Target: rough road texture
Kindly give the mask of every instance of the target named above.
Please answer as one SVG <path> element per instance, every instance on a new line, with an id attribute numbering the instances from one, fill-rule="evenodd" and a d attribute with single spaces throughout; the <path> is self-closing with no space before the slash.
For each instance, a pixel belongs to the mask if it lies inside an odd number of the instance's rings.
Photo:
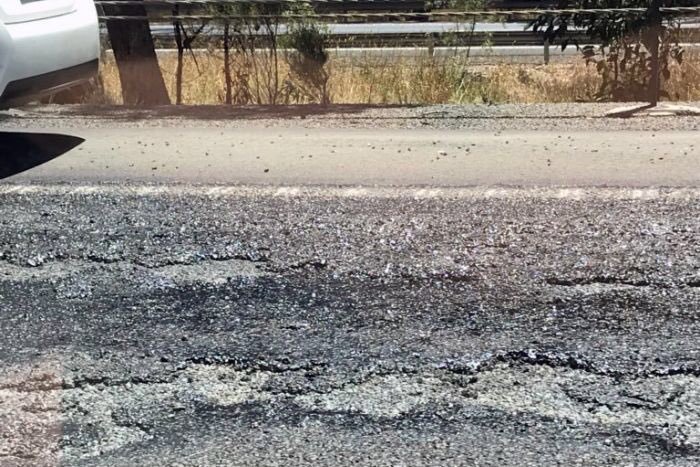
<path id="1" fill-rule="evenodd" d="M 582 191 L 576 199 L 507 189 L 492 197 L 475 194 L 424 196 L 425 192 L 337 193 L 321 190 L 281 195 L 270 190 L 242 189 L 222 195 L 208 188 L 131 191 L 119 189 L 48 187 L 34 190 L 4 189 L 0 200 L 0 465 L 316 465 L 606 465 L 695 466 L 700 463 L 700 253 L 700 196 L 695 192 L 655 192 L 640 199 L 615 189 Z"/>
<path id="2" fill-rule="evenodd" d="M 209 128 L 342 128 L 403 129 L 409 128 L 438 129 L 458 129 L 495 132 L 512 130 L 519 131 L 630 131 L 699 130 L 700 118 L 691 116 L 663 117 L 642 117 L 631 119 L 605 118 L 605 112 L 621 108 L 617 103 L 573 104 L 541 104 L 394 106 L 341 105 L 322 106 L 310 105 L 288 106 L 196 106 L 192 107 L 170 106 L 151 108 L 138 107 L 38 106 L 0 112 L 0 124 L 7 129 L 33 128 L 39 126 L 45 129 L 88 129 L 108 125 L 113 128 L 200 128 L 204 126 Z M 691 103 L 696 107 L 700 107 L 700 103 Z"/>

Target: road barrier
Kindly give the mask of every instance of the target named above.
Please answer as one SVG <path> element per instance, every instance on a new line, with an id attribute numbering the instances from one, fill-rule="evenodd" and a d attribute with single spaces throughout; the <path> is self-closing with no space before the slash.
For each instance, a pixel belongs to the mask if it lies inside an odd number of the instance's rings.
<path id="1" fill-rule="evenodd" d="M 254 19 L 315 19 L 330 22 L 375 22 L 379 20 L 416 21 L 452 20 L 457 21 L 472 20 L 480 18 L 495 18 L 504 20 L 523 19 L 532 19 L 542 16 L 565 15 L 611 15 L 615 14 L 630 15 L 644 15 L 648 13 L 648 8 L 560 9 L 521 9 L 515 10 L 497 9 L 478 11 L 437 10 L 433 11 L 415 11 L 408 6 L 420 3 L 412 0 L 401 2 L 385 0 L 363 0 L 363 3 L 374 3 L 380 5 L 392 5 L 392 8 L 376 8 L 383 11 L 372 11 L 366 7 L 361 11 L 351 11 L 347 6 L 340 12 L 323 12 L 315 7 L 322 5 L 337 5 L 343 3 L 353 4 L 353 1 L 347 2 L 343 0 L 95 0 L 97 7 L 143 7 L 150 10 L 150 14 L 142 15 L 122 15 L 103 12 L 99 18 L 104 21 L 136 21 L 150 19 L 224 21 Z M 300 13 L 289 12 L 258 14 L 253 15 L 222 11 L 215 14 L 202 13 L 198 14 L 176 14 L 164 7 L 182 6 L 190 7 L 237 5 L 241 4 L 262 6 L 289 5 L 312 5 L 311 11 Z M 661 7 L 657 10 L 663 15 L 700 15 L 700 5 L 691 7 Z M 404 5 L 401 11 L 395 11 L 397 3 Z"/>

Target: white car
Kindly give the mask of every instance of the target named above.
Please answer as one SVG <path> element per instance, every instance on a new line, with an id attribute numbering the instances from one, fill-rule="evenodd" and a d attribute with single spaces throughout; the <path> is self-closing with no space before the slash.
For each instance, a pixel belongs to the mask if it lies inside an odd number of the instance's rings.
<path id="1" fill-rule="evenodd" d="M 97 73 L 100 50 L 98 18 L 93 0 L 0 0 L 0 108 L 15 105 L 68 88 L 86 81 Z"/>

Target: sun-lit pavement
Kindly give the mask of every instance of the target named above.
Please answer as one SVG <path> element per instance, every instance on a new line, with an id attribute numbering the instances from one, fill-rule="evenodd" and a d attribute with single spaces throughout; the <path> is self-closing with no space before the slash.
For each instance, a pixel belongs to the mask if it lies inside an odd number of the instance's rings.
<path id="1" fill-rule="evenodd" d="M 310 129 L 293 127 L 276 129 L 269 128 L 219 129 L 215 128 L 121 129 L 100 128 L 68 131 L 85 139 L 85 143 L 67 154 L 10 181 L 53 183 L 78 182 L 101 183 L 106 182 L 285 185 L 482 186 L 500 185 L 523 186 L 696 186 L 700 181 L 700 142 L 696 131 L 646 133 L 634 132 L 544 132 L 540 131 L 468 132 L 457 129 Z"/>
<path id="2" fill-rule="evenodd" d="M 47 121 L 50 130 L 87 138 L 82 147 L 0 184 L 0 356 L 0 465 L 668 465 L 697 465 L 700 460 L 700 360 L 698 308 L 700 293 L 698 154 L 691 133 L 657 130 L 654 136 L 611 134 L 598 144 L 574 132 L 551 136 L 505 128 L 493 135 L 450 128 L 373 132 L 368 129 L 291 128 L 287 120 L 269 128 L 189 130 L 126 131 L 124 124 L 75 131 Z M 534 150 L 551 144 L 550 164 Z M 235 144 L 229 157 L 215 136 Z M 597 172 L 579 159 L 588 157 L 602 168 Z M 158 147 L 172 131 L 169 153 Z"/>
<path id="3" fill-rule="evenodd" d="M 7 181 L 11 183 L 159 183 L 284 185 L 405 186 L 613 186 L 636 187 L 659 186 L 696 186 L 700 184 L 700 144 L 697 137 L 700 118 L 600 119 L 612 107 L 529 106 L 502 109 L 487 106 L 461 107 L 397 108 L 370 110 L 355 106 L 342 107 L 306 116 L 301 109 L 226 112 L 214 107 L 177 113 L 177 109 L 148 112 L 105 111 L 93 116 L 78 111 L 62 113 L 55 108 L 39 109 L 0 120 L 8 130 L 56 133 L 85 139 L 84 143 L 66 154 Z M 55 144 L 49 139 L 43 146 Z"/>

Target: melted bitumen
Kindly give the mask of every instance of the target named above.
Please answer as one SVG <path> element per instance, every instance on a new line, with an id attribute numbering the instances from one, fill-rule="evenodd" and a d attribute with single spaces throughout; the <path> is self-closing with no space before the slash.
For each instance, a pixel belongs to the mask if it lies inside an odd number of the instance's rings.
<path id="1" fill-rule="evenodd" d="M 641 465 L 696 465 L 700 459 L 700 362 L 698 351 L 698 204 L 668 198 L 629 200 L 385 198 L 314 196 L 278 197 L 265 195 L 223 197 L 97 193 L 81 195 L 4 194 L 0 203 L 0 331 L 2 416 L 24 422 L 25 431 L 5 428 L 6 458 L 34 465 L 61 461 L 70 465 L 336 465 L 356 462 L 369 465 L 556 465 L 617 465 L 623 461 Z"/>

